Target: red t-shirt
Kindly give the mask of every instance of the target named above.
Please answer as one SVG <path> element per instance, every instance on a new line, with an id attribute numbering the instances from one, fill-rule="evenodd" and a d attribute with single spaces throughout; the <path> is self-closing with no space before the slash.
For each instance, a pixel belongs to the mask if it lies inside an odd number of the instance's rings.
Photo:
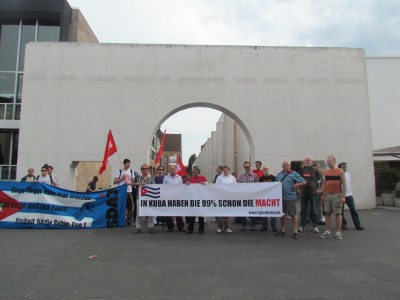
<path id="1" fill-rule="evenodd" d="M 207 180 L 205 176 L 201 175 L 197 177 L 194 176 L 190 177 L 189 182 L 192 183 L 200 183 L 207 182 Z"/>
<path id="2" fill-rule="evenodd" d="M 252 170 L 252 173 L 256 174 L 258 177 L 259 179 L 262 175 L 263 177 L 263 171 L 260 169 L 256 169 Z"/>

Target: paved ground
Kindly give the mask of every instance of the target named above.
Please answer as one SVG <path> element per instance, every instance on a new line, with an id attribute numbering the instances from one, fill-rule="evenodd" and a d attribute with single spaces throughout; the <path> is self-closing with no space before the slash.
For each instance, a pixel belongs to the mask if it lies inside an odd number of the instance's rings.
<path id="1" fill-rule="evenodd" d="M 320 239 L 309 230 L 301 234 L 300 240 L 293 240 L 290 235 L 276 238 L 271 231 L 263 232 L 239 231 L 239 225 L 233 224 L 234 234 L 216 234 L 216 224 L 207 222 L 205 235 L 194 234 L 186 235 L 179 232 L 168 233 L 159 227 L 155 235 L 146 234 L 132 235 L 133 228 L 86 230 L 0 230 L 0 299 L 84 299 L 89 298 L 112 299 L 126 298 L 133 299 L 317 299 L 325 298 L 339 299 L 400 299 L 400 210 L 375 209 L 360 211 L 361 221 L 367 230 L 361 231 L 352 229 L 343 233 L 343 240 Z M 92 255 L 97 255 L 97 259 L 88 259 Z"/>

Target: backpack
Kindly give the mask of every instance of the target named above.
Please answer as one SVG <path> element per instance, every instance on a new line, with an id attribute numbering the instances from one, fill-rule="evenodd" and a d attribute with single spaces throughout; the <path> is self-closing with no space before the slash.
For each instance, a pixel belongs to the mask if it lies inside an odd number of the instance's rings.
<path id="1" fill-rule="evenodd" d="M 121 177 L 122 173 L 122 169 L 119 170 L 119 175 L 118 179 Z M 131 178 L 133 178 L 133 172 L 130 168 Z M 136 176 L 135 177 L 136 179 Z"/>
<path id="2" fill-rule="evenodd" d="M 54 184 L 52 175 L 49 174 L 51 186 L 55 186 L 55 184 Z M 39 174 L 36 178 L 36 180 L 39 180 L 40 175 Z"/>

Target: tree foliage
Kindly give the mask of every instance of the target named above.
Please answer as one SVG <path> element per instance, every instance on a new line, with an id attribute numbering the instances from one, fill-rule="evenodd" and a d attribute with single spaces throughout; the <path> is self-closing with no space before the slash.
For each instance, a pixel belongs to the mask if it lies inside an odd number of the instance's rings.
<path id="1" fill-rule="evenodd" d="M 187 171 L 189 173 L 191 172 L 192 168 L 193 165 L 197 157 L 195 153 L 193 153 L 189 158 L 188 162 Z"/>

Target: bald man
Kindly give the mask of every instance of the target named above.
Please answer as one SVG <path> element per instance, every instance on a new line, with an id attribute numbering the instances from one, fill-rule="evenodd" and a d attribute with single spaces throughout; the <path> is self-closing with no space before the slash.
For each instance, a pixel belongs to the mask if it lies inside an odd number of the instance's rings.
<path id="1" fill-rule="evenodd" d="M 280 181 L 282 184 L 282 196 L 283 212 L 284 214 L 281 218 L 281 229 L 274 236 L 285 236 L 286 215 L 292 217 L 293 239 L 297 239 L 299 238 L 297 225 L 298 226 L 296 207 L 296 201 L 297 197 L 296 193 L 296 189 L 301 187 L 307 184 L 305 180 L 296 172 L 291 170 L 289 161 L 285 160 L 282 164 L 282 170 L 277 175 L 275 181 Z"/>

